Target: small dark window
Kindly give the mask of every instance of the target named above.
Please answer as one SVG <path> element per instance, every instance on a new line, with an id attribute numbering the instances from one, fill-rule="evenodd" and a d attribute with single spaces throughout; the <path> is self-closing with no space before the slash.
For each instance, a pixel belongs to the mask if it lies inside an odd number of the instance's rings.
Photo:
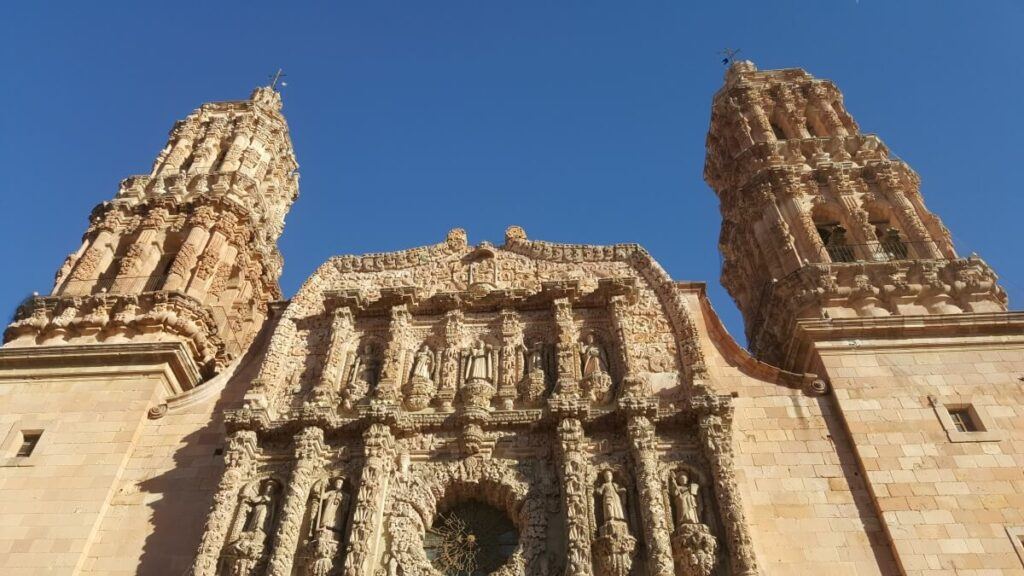
<path id="1" fill-rule="evenodd" d="M 774 135 L 777 140 L 785 140 L 786 136 L 785 131 L 775 122 L 771 120 L 770 125 L 773 131 Z"/>
<path id="2" fill-rule="evenodd" d="M 42 432 L 23 432 L 21 445 L 19 447 L 16 454 L 17 457 L 29 457 L 35 449 L 40 439 Z"/>
<path id="3" fill-rule="evenodd" d="M 950 417 L 957 431 L 962 432 L 977 432 L 979 429 L 972 416 L 969 408 L 963 407 L 965 408 L 956 408 L 948 409 Z"/>

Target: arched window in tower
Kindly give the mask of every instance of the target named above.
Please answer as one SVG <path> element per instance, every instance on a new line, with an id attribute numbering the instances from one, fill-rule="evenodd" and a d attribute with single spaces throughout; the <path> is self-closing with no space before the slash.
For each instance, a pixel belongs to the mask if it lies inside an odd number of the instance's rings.
<path id="1" fill-rule="evenodd" d="M 854 262 L 856 258 L 853 248 L 849 243 L 846 229 L 836 217 L 824 210 L 816 208 L 812 215 L 812 220 L 819 235 L 829 258 L 832 262 Z"/>
<path id="2" fill-rule="evenodd" d="M 869 222 L 874 228 L 878 245 L 873 251 L 874 259 L 880 261 L 902 260 L 908 258 L 908 249 L 900 231 L 893 223 L 888 210 L 886 206 L 876 204 L 868 208 Z"/>

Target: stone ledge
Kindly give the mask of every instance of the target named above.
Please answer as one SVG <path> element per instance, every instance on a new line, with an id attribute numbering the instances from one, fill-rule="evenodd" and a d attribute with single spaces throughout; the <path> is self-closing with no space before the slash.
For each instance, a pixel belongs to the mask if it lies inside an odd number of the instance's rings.
<path id="1" fill-rule="evenodd" d="M 185 344 L 180 342 L 125 342 L 113 344 L 47 345 L 28 347 L 0 348 L 0 378 L 5 379 L 24 377 L 54 376 L 67 377 L 71 375 L 67 368 L 85 369 L 75 375 L 94 374 L 122 373 L 127 369 L 135 368 L 138 373 L 161 373 L 166 383 L 166 396 L 177 395 L 194 388 L 202 382 L 201 370 L 187 350 Z"/>

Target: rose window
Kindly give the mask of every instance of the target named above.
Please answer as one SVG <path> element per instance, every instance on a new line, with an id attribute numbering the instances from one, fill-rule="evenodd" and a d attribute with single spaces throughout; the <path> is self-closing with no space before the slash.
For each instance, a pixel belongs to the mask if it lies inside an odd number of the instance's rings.
<path id="1" fill-rule="evenodd" d="M 424 546 L 427 556 L 435 567 L 446 576 L 486 576 L 501 567 L 513 553 L 518 543 L 518 532 L 514 524 L 502 510 L 481 502 L 469 501 L 457 505 L 437 515 L 433 525 L 427 532 L 424 539 Z"/>

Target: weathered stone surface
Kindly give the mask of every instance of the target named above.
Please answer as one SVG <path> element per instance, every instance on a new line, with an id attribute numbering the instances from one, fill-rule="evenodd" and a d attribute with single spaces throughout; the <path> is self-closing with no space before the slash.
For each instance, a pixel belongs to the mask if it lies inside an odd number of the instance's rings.
<path id="1" fill-rule="evenodd" d="M 531 240 L 520 226 L 510 227 L 502 244 L 470 244 L 460 228 L 436 245 L 383 254 L 334 257 L 319 268 L 288 303 L 276 304 L 281 261 L 274 245 L 297 190 L 296 167 L 277 91 L 261 87 L 246 101 L 206 104 L 177 125 L 148 175 L 125 179 L 117 198 L 96 208 L 82 247 L 61 265 L 52 295 L 27 301 L 7 330 L 0 360 L 0 573 L 7 574 L 411 576 L 479 574 L 547 576 L 710 576 L 769 574 L 1022 574 L 1013 539 L 1024 533 L 1024 394 L 1017 379 L 1024 373 L 1024 314 L 1008 312 L 994 273 L 978 257 L 958 258 L 940 221 L 922 206 L 917 176 L 875 137 L 861 134 L 833 85 L 799 70 L 759 71 L 745 61 L 731 66 L 713 107 L 705 176 L 722 199 L 724 282 L 745 314 L 754 357 L 727 335 L 699 284 L 673 281 L 642 247 L 560 244 Z"/>

